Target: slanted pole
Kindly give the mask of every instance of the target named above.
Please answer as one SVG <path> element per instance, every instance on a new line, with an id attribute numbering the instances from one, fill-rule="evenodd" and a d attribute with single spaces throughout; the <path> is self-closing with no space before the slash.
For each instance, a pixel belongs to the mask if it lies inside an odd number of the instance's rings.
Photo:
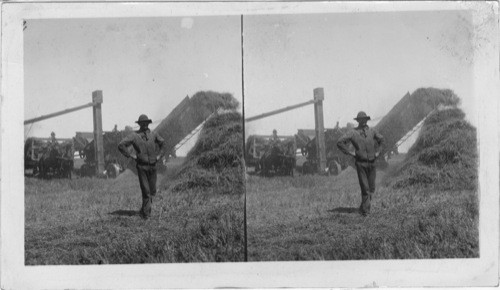
<path id="1" fill-rule="evenodd" d="M 84 105 L 68 109 L 53 113 L 35 118 L 27 120 L 24 121 L 24 125 L 25 125 L 41 121 L 47 119 L 59 116 L 65 114 L 80 110 L 85 108 L 90 107 L 96 105 L 93 103 L 89 103 Z"/>
<path id="2" fill-rule="evenodd" d="M 261 114 L 256 116 L 250 117 L 245 119 L 245 122 L 249 122 L 260 119 L 268 117 L 273 115 L 278 114 L 291 110 L 295 109 L 312 104 L 316 101 L 312 100 L 311 100 L 306 102 L 295 105 L 289 106 L 284 108 Z"/>
<path id="3" fill-rule="evenodd" d="M 92 93 L 92 100 L 94 104 L 93 109 L 94 139 L 96 162 L 96 176 L 101 176 L 104 172 L 104 157 L 103 142 L 102 119 L 101 105 L 103 101 L 102 91 L 98 90 Z"/>
<path id="4" fill-rule="evenodd" d="M 319 169 L 320 173 L 324 173 L 326 168 L 326 154 L 324 128 L 323 108 L 324 92 L 323 88 L 315 88 L 314 91 L 314 99 L 315 103 L 314 104 L 315 126 L 317 145 L 317 149 L 319 160 Z"/>

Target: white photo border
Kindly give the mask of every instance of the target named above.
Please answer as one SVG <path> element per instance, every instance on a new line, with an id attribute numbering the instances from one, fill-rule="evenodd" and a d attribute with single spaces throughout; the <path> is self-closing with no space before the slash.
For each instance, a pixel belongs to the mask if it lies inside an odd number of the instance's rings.
<path id="1" fill-rule="evenodd" d="M 0 150 L 0 185 L 1 289 L 30 289 L 34 288 L 67 289 L 71 288 L 102 289 L 247 287 L 252 288 L 275 287 L 361 287 L 370 286 L 405 287 L 492 286 L 498 284 L 499 211 L 499 152 L 498 139 L 499 51 L 498 2 L 351 2 L 132 2 L 56 3 L 3 3 L 1 16 L 2 30 L 2 70 L 0 123 L 1 127 Z M 213 263 L 128 265 L 66 266 L 24 266 L 24 174 L 23 163 L 19 161 L 23 153 L 24 90 L 23 75 L 23 19 L 145 17 L 281 14 L 391 12 L 406 11 L 433 11 L 437 10 L 468 10 L 473 14 L 474 28 L 474 90 L 478 120 L 480 204 L 480 259 L 398 260 L 283 262 Z"/>

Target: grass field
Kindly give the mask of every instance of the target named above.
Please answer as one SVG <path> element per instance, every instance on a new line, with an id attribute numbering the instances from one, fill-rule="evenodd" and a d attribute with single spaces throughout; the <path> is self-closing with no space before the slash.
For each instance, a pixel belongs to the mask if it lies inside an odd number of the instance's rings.
<path id="1" fill-rule="evenodd" d="M 387 186 L 386 173 L 378 170 L 378 188 L 372 202 L 372 213 L 366 218 L 357 213 L 360 197 L 356 173 L 351 167 L 335 177 L 312 175 L 304 176 L 264 178 L 256 176 L 247 176 L 248 253 L 250 261 L 301 260 L 458 258 L 479 257 L 478 236 L 478 198 L 474 190 L 443 191 L 413 187 L 398 191 Z M 243 261 L 244 246 L 243 225 L 243 196 L 223 194 L 213 191 L 191 191 L 176 193 L 166 190 L 159 192 L 153 203 L 153 217 L 146 222 L 136 215 L 141 203 L 140 191 L 137 178 L 132 172 L 127 171 L 115 179 L 93 179 L 89 178 L 41 180 L 33 178 L 25 178 L 25 264 L 30 265 L 59 264 L 97 264 L 229 261 Z M 159 176 L 159 188 L 165 188 L 171 183 L 175 165 L 163 176 Z"/>
<path id="2" fill-rule="evenodd" d="M 257 176 L 248 176 L 247 187 L 248 255 L 250 261 L 381 259 L 463 258 L 479 257 L 478 206 L 477 192 L 472 191 L 442 191 L 419 188 L 396 190 L 385 186 L 385 172 L 377 171 L 377 191 L 372 200 L 372 213 L 365 218 L 356 211 L 361 201 L 360 191 L 355 170 L 350 167 L 336 177 L 320 176 L 306 176 L 265 178 Z M 401 154 L 388 170 L 403 159 Z"/>
<path id="3" fill-rule="evenodd" d="M 31 178 L 25 178 L 25 265 L 62 264 L 165 263 L 170 262 L 242 261 L 244 257 L 243 238 L 243 195 L 224 195 L 211 191 L 191 191 L 180 193 L 173 193 L 167 190 L 159 192 L 153 202 L 153 214 L 150 220 L 142 220 L 137 214 L 141 204 L 141 196 L 137 176 L 130 171 L 126 171 L 115 179 L 100 179 L 82 178 L 70 180 L 64 179 L 42 180 Z M 164 188 L 170 181 L 171 175 L 168 171 L 165 176 L 158 176 L 159 187 Z"/>

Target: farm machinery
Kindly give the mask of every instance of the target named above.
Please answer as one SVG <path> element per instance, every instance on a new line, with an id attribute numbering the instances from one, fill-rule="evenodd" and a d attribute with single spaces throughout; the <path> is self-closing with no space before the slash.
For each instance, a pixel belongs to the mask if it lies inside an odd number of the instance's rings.
<path id="1" fill-rule="evenodd" d="M 262 170 L 262 166 L 266 164 L 267 160 L 279 160 L 274 162 L 278 165 L 276 172 L 278 174 L 293 175 L 293 170 L 296 166 L 297 155 L 303 155 L 307 160 L 301 164 L 301 172 L 304 174 L 312 174 L 318 172 L 319 163 L 318 148 L 315 135 L 315 130 L 305 129 L 299 129 L 297 133 L 293 136 L 284 136 L 280 137 L 281 142 L 277 143 L 270 140 L 271 136 L 255 135 L 249 136 L 246 143 L 246 154 L 245 158 L 247 166 L 254 167 L 256 172 L 261 172 L 264 176 L 270 169 Z M 336 146 L 336 141 L 349 129 L 337 127 L 333 129 L 325 129 L 324 134 L 325 138 L 326 160 L 326 166 L 325 173 L 336 175 L 350 164 L 350 158 L 342 153 Z M 284 161 L 285 158 L 291 161 Z M 283 159 L 282 162 L 279 158 Z"/>
<path id="2" fill-rule="evenodd" d="M 75 172 L 81 176 L 94 176 L 96 163 L 94 144 L 94 140 L 87 137 L 93 133 L 87 133 L 77 132 L 76 136 L 71 139 L 57 139 L 30 137 L 25 142 L 24 156 L 25 158 L 25 172 L 29 173 L 33 176 L 44 178 L 51 177 L 61 178 L 66 177 L 70 179 Z M 123 167 L 116 158 L 112 157 L 117 155 L 113 151 L 113 146 L 116 142 L 117 138 L 113 138 L 120 132 L 104 132 L 104 140 L 106 168 L 104 175 L 108 177 L 116 177 Z M 84 164 L 75 171 L 74 160 L 75 153 L 84 160 Z"/>
<path id="3" fill-rule="evenodd" d="M 419 130 L 426 118 L 434 112 L 444 106 L 453 106 L 458 104 L 459 98 L 450 90 L 442 90 L 430 88 L 420 88 L 411 94 L 408 92 L 374 127 L 385 139 L 386 147 L 382 148 L 380 156 L 377 160 L 376 165 L 383 168 L 388 165 L 387 160 L 394 154 L 398 154 L 398 147 Z M 299 129 L 294 138 L 295 148 L 299 148 L 301 153 L 306 159 L 302 166 L 302 173 L 316 173 L 336 175 L 350 165 L 354 165 L 354 159 L 342 153 L 336 146 L 338 139 L 354 126 L 351 122 L 345 127 L 340 127 L 338 123 L 334 129 L 324 129 L 323 124 L 322 102 L 324 98 L 322 88 L 314 89 L 314 99 L 308 102 L 265 113 L 245 120 L 248 122 L 308 105 L 314 103 L 315 130 Z M 258 136 L 249 136 L 246 145 L 246 166 L 261 166 L 258 160 L 262 160 L 264 150 L 258 150 L 264 146 L 259 145 Z"/>
<path id="4" fill-rule="evenodd" d="M 176 156 L 175 152 L 199 131 L 206 120 L 216 112 L 222 109 L 235 107 L 236 104 L 231 103 L 233 97 L 229 94 L 220 94 L 212 92 L 199 92 L 191 97 L 187 96 L 165 117 L 153 131 L 165 137 L 165 144 L 164 149 L 167 153 L 161 163 L 157 164 L 158 169 L 160 172 L 166 169 L 166 163 L 168 160 L 169 156 Z M 118 147 L 119 142 L 129 134 L 133 132 L 133 127 L 126 127 L 125 130 L 120 131 L 115 127 L 112 131 L 103 133 L 104 173 L 108 178 L 113 178 L 123 171 L 127 168 L 135 172 L 135 162 L 130 159 L 125 157 L 119 152 Z M 74 138 L 75 148 L 84 162 L 79 171 L 82 176 L 93 176 L 97 166 L 97 162 L 94 147 L 93 134 L 90 132 L 78 132 Z M 132 155 L 135 150 L 130 146 L 128 149 Z"/>
<path id="5" fill-rule="evenodd" d="M 45 153 L 44 148 L 65 148 L 69 145 L 72 149 L 71 154 L 64 155 L 64 159 L 71 159 L 71 169 L 64 170 L 65 174 L 73 170 L 73 156 L 76 151 L 84 163 L 76 172 L 82 176 L 95 176 L 112 178 L 116 176 L 127 168 L 135 171 L 135 162 L 124 157 L 118 150 L 118 143 L 125 137 L 133 132 L 133 128 L 128 126 L 122 131 L 117 130 L 116 124 L 112 131 L 102 132 L 101 106 L 102 102 L 102 91 L 94 91 L 92 95 L 93 102 L 80 106 L 24 121 L 25 125 L 66 114 L 89 107 L 93 107 L 94 123 L 94 132 L 77 132 L 75 137 L 71 139 L 65 139 L 65 146 L 48 146 L 48 139 L 28 137 L 25 144 L 25 168 L 38 175 L 41 167 L 40 162 Z M 239 104 L 229 93 L 223 94 L 208 91 L 195 93 L 192 97 L 186 96 L 158 126 L 152 130 L 165 137 L 166 143 L 164 147 L 166 158 L 157 166 L 160 172 L 164 167 L 169 155 L 174 156 L 176 151 L 199 131 L 207 119 L 214 114 L 226 109 L 235 109 Z M 63 153 L 54 151 L 53 155 L 60 159 Z M 129 146 L 128 150 L 133 153 L 133 148 Z M 60 171 L 52 176 L 61 175 Z"/>
<path id="6" fill-rule="evenodd" d="M 337 140 L 349 130 L 348 127 L 342 128 L 338 127 L 331 129 L 325 129 L 325 138 L 326 164 L 325 173 L 332 175 L 337 175 L 342 170 L 348 167 L 352 161 L 351 158 L 342 153 L 336 146 Z M 302 165 L 302 174 L 311 174 L 317 172 L 319 160 L 316 139 L 314 136 L 311 140 L 307 135 L 303 134 L 304 129 L 299 129 L 296 138 L 299 139 L 306 140 L 300 148 L 301 154 L 307 159 Z"/>
<path id="7" fill-rule="evenodd" d="M 74 149 L 71 139 L 58 139 L 40 138 L 30 137 L 25 142 L 24 151 L 25 173 L 31 173 L 31 175 L 43 178 L 56 177 L 63 178 L 63 177 L 71 179 L 74 163 L 73 159 Z"/>
<path id="8" fill-rule="evenodd" d="M 272 136 L 252 135 L 247 139 L 246 146 L 246 150 L 245 155 L 246 165 L 254 167 L 256 172 L 266 176 L 271 174 L 276 175 L 288 175 L 293 176 L 293 170 L 296 164 L 296 152 L 297 148 L 294 136 L 282 136 L 275 138 Z"/>
<path id="9" fill-rule="evenodd" d="M 277 173 L 292 175 L 296 164 L 296 158 L 297 144 L 302 144 L 305 140 L 293 136 L 283 137 L 284 141 L 276 136 L 271 137 L 254 135 L 247 139 L 245 151 L 245 162 L 247 166 L 254 166 L 257 172 L 260 170 L 262 175 L 267 175 L 271 170 Z M 315 88 L 313 92 L 315 97 L 312 100 L 265 113 L 244 119 L 246 123 L 307 106 L 314 105 L 314 112 L 316 128 L 315 129 L 315 138 L 321 141 L 316 143 L 318 155 L 320 161 L 318 164 L 320 171 L 326 167 L 326 159 L 325 154 L 323 110 L 323 105 L 324 95 L 323 88 Z"/>
<path id="10" fill-rule="evenodd" d="M 109 152 L 113 152 L 109 140 L 114 138 L 108 138 L 107 143 L 107 148 L 108 158 L 105 164 L 104 155 L 103 136 L 116 136 L 115 132 L 103 134 L 102 127 L 102 115 L 101 105 L 103 101 L 102 91 L 94 91 L 92 94 L 92 102 L 82 105 L 24 121 L 25 126 L 26 125 L 91 107 L 93 110 L 93 123 L 94 131 L 90 133 L 91 137 L 90 141 L 86 138 L 82 138 L 78 135 L 71 139 L 64 139 L 61 145 L 56 139 L 48 140 L 32 137 L 27 139 L 25 143 L 25 170 L 32 171 L 33 175 L 44 177 L 51 176 L 56 177 L 71 176 L 74 169 L 74 156 L 75 150 L 79 153 L 80 157 L 84 159 L 85 163 L 79 171 L 80 174 L 86 176 L 106 176 L 107 170 L 103 170 L 105 165 L 114 169 L 113 173 L 117 173 L 118 169 L 116 161 L 109 157 Z"/>
<path id="11" fill-rule="evenodd" d="M 418 89 L 412 94 L 408 93 L 373 127 L 385 138 L 386 144 L 385 148 L 381 148 L 381 152 L 380 157 L 376 160 L 376 165 L 381 168 L 385 168 L 388 164 L 387 160 L 393 155 L 398 153 L 398 147 L 420 129 L 427 117 L 437 110 L 445 106 L 454 105 L 458 104 L 458 97 L 450 90 L 441 90 L 428 88 L 426 89 Z M 346 127 L 340 128 L 337 122 L 335 129 L 325 129 L 325 143 L 327 163 L 326 171 L 330 174 L 335 175 L 349 166 L 354 164 L 354 159 L 344 154 L 338 149 L 336 145 L 339 138 L 355 125 L 348 123 Z M 302 154 L 308 159 L 303 166 L 303 173 L 314 173 L 318 167 L 319 159 L 316 148 L 318 148 L 316 138 L 311 138 L 301 149 Z M 305 135 L 300 133 L 308 130 L 300 130 L 296 136 Z"/>
<path id="12" fill-rule="evenodd" d="M 50 146 L 43 146 L 43 142 L 39 142 L 40 138 L 28 139 L 25 141 L 25 169 L 36 171 L 42 170 L 43 175 L 48 173 L 46 169 L 58 165 L 53 160 L 61 157 L 61 154 L 65 154 L 64 157 L 67 162 L 62 162 L 69 168 L 64 172 L 69 172 L 70 175 L 73 170 L 74 160 L 74 147 L 73 140 L 70 139 L 64 147 L 64 152 L 60 153 L 58 142 L 52 138 Z M 101 105 L 103 101 L 102 91 L 94 91 L 92 94 L 92 102 L 82 105 L 30 119 L 24 121 L 24 125 L 28 125 L 37 122 L 91 107 L 93 110 L 94 139 L 96 139 L 95 153 L 97 162 L 96 173 L 102 172 L 101 168 L 104 167 L 102 143 L 102 122 Z M 37 167 L 33 166 L 36 160 Z M 71 154 L 69 154 L 69 148 L 71 148 Z"/>
<path id="13" fill-rule="evenodd" d="M 131 130 L 118 131 L 115 126 L 114 131 L 103 132 L 104 171 L 103 171 L 102 176 L 109 178 L 115 178 L 126 169 L 130 161 L 119 152 L 117 148 L 118 144 L 124 137 L 132 132 Z M 97 162 L 95 152 L 95 142 L 93 139 L 93 134 L 90 132 L 77 132 L 75 137 L 72 138 L 75 145 L 75 152 L 78 152 L 78 156 L 85 162 L 77 171 L 80 176 L 94 176 L 96 171 Z"/>

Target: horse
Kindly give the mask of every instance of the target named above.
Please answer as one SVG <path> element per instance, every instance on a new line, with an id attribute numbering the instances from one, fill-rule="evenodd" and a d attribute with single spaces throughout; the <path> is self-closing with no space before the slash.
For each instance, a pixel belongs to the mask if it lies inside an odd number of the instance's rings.
<path id="1" fill-rule="evenodd" d="M 72 143 L 60 145 L 58 144 L 51 144 L 46 147 L 42 152 L 41 158 L 38 162 L 39 176 L 42 178 L 48 178 L 49 176 L 60 177 L 65 177 L 71 179 L 72 175 L 73 165 L 74 167 Z"/>
<path id="2" fill-rule="evenodd" d="M 261 170 L 261 175 L 267 176 L 271 170 L 276 174 L 285 175 L 289 175 L 293 176 L 293 170 L 295 167 L 296 160 L 294 154 L 295 154 L 295 150 L 292 142 L 287 142 L 283 143 L 274 143 L 269 146 L 259 161 L 259 165 Z"/>

